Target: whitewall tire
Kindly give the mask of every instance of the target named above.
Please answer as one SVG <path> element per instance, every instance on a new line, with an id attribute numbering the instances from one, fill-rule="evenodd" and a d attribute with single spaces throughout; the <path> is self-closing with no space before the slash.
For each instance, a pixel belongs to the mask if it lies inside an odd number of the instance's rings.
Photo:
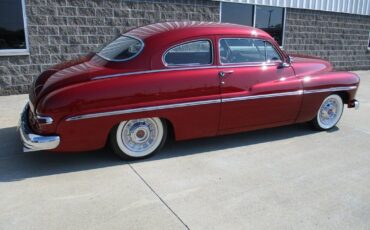
<path id="1" fill-rule="evenodd" d="M 315 118 L 310 122 L 313 127 L 314 128 L 318 130 L 328 130 L 333 128 L 339 121 L 342 115 L 344 106 L 342 98 L 338 95 L 336 94 L 332 94 L 325 98 L 322 103 L 317 113 Z"/>
<path id="2" fill-rule="evenodd" d="M 162 122 L 160 118 L 144 118 L 132 120 L 123 121 L 117 126 L 112 130 L 110 138 L 111 146 L 114 152 L 121 157 L 128 160 L 145 158 L 152 155 L 164 145 L 166 139 L 167 133 L 167 129 L 166 122 Z"/>

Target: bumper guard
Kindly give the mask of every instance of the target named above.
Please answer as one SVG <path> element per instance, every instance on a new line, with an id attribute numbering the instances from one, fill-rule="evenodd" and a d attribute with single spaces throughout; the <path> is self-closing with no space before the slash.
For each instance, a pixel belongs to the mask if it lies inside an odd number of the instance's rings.
<path id="1" fill-rule="evenodd" d="M 56 148 L 59 145 L 60 141 L 60 137 L 58 136 L 43 136 L 36 134 L 32 133 L 32 130 L 30 129 L 28 119 L 28 115 L 29 105 L 27 104 L 24 108 L 19 121 L 18 127 L 23 143 L 23 151 L 26 152 L 45 150 L 48 150 Z"/>

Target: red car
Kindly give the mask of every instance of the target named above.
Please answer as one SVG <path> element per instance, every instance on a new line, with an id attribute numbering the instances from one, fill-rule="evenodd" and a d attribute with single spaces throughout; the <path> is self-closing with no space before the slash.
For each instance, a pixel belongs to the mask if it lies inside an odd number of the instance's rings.
<path id="1" fill-rule="evenodd" d="M 303 56 L 288 56 L 266 32 L 255 28 L 233 24 L 192 22 L 168 22 L 149 25 L 131 30 L 120 36 L 97 52 L 79 60 L 69 62 L 55 66 L 41 74 L 32 85 L 28 102 L 22 114 L 20 131 L 25 151 L 45 150 L 62 151 L 82 151 L 98 149 L 109 143 L 116 154 L 126 159 L 136 159 L 150 156 L 164 144 L 169 133 L 173 133 L 175 140 L 181 140 L 219 135 L 304 122 L 310 122 L 317 130 L 327 130 L 333 128 L 341 117 L 344 106 L 357 108 L 360 104 L 355 98 L 360 79 L 356 74 L 348 72 L 332 72 L 332 64 L 319 58 Z"/>

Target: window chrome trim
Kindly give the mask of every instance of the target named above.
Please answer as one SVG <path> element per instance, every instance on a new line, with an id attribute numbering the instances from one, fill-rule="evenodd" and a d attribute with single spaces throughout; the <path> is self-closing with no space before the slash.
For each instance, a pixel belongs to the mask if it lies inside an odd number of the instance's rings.
<path id="1" fill-rule="evenodd" d="M 274 64 L 279 63 L 283 62 L 284 59 L 281 54 L 277 49 L 276 51 L 276 47 L 268 41 L 263 39 L 250 37 L 223 37 L 218 39 L 218 57 L 220 65 L 224 67 L 224 66 L 233 65 L 253 66 L 264 65 L 276 65 Z M 221 40 L 225 40 L 226 39 L 245 39 L 258 40 L 264 42 L 265 52 L 265 59 L 267 56 L 266 43 L 269 43 L 271 46 L 279 56 L 280 60 L 272 61 L 268 62 L 265 60 L 266 61 L 264 62 L 249 62 L 229 63 L 222 63 L 221 60 L 221 49 L 220 51 L 221 43 L 220 45 Z M 250 64 L 252 65 L 247 65 Z"/>
<path id="2" fill-rule="evenodd" d="M 25 0 L 21 0 L 22 12 L 23 21 L 24 27 L 23 26 L 24 30 L 25 42 L 26 48 L 24 49 L 0 49 L 0 56 L 15 56 L 30 55 L 29 41 L 28 36 L 28 29 L 27 22 L 26 7 Z"/>
<path id="3" fill-rule="evenodd" d="M 145 44 L 142 39 L 139 38 L 135 36 L 131 35 L 122 34 L 119 36 L 127 37 L 131 38 L 140 42 L 141 46 L 140 50 L 134 55 L 128 58 L 122 59 L 112 59 L 104 57 L 100 55 L 99 54 L 99 53 L 101 50 L 97 53 L 95 54 L 98 56 L 104 59 L 105 60 L 115 62 L 123 62 L 128 61 L 135 58 L 136 57 L 140 54 L 141 54 L 145 46 Z M 117 36 L 117 38 L 115 40 L 119 38 Z M 110 43 L 106 45 L 108 46 Z M 105 47 L 101 49 L 103 50 Z"/>
<path id="4" fill-rule="evenodd" d="M 209 66 L 214 64 L 214 46 L 212 40 L 208 38 L 203 38 L 205 39 L 200 38 L 200 39 L 191 40 L 180 43 L 179 43 L 168 48 L 162 55 L 162 62 L 165 67 L 175 67 L 192 66 L 196 66 L 194 67 L 201 66 Z M 199 41 L 207 41 L 210 43 L 211 53 L 211 63 L 207 64 L 198 64 L 194 63 L 184 64 L 169 64 L 165 61 L 165 57 L 170 50 L 176 47 L 190 43 L 194 42 L 198 42 Z"/>
<path id="5" fill-rule="evenodd" d="M 307 94 L 329 92 L 341 91 L 348 90 L 352 90 L 357 88 L 357 86 L 346 86 L 344 87 L 335 87 L 323 89 L 313 90 L 299 90 L 279 93 L 267 94 L 246 96 L 221 99 L 204 100 L 200 101 L 189 102 L 172 104 L 156 106 L 152 106 L 146 107 L 129 109 L 112 111 L 108 112 L 103 112 L 87 114 L 80 115 L 68 117 L 65 121 L 73 121 L 87 119 L 103 117 L 110 116 L 127 114 L 152 111 L 159 110 L 176 108 L 180 108 L 194 106 L 221 103 L 250 100 L 262 99 L 279 97 L 288 96 L 297 96 Z"/>

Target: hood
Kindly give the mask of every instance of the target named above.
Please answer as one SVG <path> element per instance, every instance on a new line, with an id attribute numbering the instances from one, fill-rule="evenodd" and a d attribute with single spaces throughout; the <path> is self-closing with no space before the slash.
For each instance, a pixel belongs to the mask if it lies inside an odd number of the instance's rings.
<path id="1" fill-rule="evenodd" d="M 288 55 L 292 58 L 292 64 L 291 64 L 294 70 L 296 75 L 299 77 L 303 77 L 309 75 L 317 74 L 332 71 L 333 67 L 332 67 L 331 63 L 321 58 L 314 56 L 303 55 L 293 54 Z"/>

